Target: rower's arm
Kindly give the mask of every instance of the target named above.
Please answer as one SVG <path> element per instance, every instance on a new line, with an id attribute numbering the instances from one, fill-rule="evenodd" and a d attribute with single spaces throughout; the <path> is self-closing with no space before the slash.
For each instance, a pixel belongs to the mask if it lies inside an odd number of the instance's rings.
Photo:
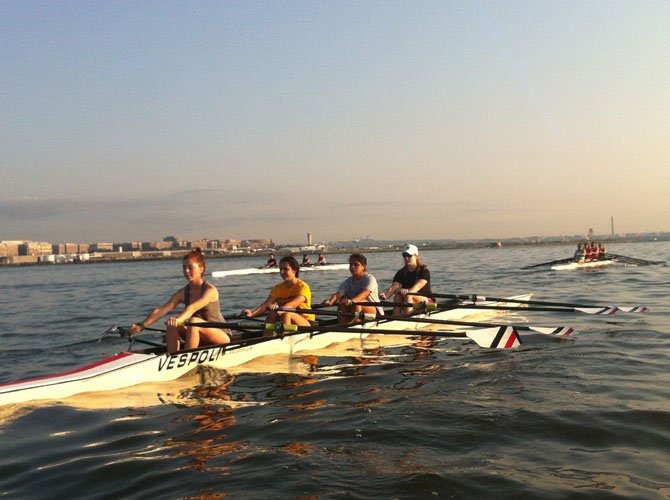
<path id="1" fill-rule="evenodd" d="M 254 317 L 268 310 L 271 304 L 275 302 L 274 296 L 269 295 L 267 299 L 261 304 L 253 310 L 246 309 L 242 312 L 248 312 L 247 317 Z"/>
<path id="2" fill-rule="evenodd" d="M 413 286 L 408 289 L 408 292 L 414 293 L 422 289 L 428 282 L 426 279 L 419 279 Z"/>
<path id="3" fill-rule="evenodd" d="M 362 302 L 366 301 L 372 292 L 372 290 L 368 289 L 367 289 L 352 298 L 351 299 L 352 302 Z"/>
<path id="4" fill-rule="evenodd" d="M 147 326 L 156 322 L 176 308 L 179 304 L 183 302 L 183 289 L 181 289 L 171 296 L 166 303 L 152 310 L 140 324 L 133 324 L 131 327 L 131 333 L 137 333 L 143 330 Z"/>
<path id="5" fill-rule="evenodd" d="M 296 308 L 307 301 L 306 297 L 302 295 L 297 295 L 281 305 L 281 307 L 288 308 Z"/>
<path id="6" fill-rule="evenodd" d="M 329 305 L 331 305 L 335 303 L 341 299 L 344 295 L 342 292 L 338 291 L 339 292 L 334 293 L 330 298 L 322 302 L 322 304 Z"/>
<path id="7" fill-rule="evenodd" d="M 388 289 L 383 295 L 388 298 L 390 298 L 395 292 L 401 288 L 401 284 L 398 282 L 393 282 Z"/>

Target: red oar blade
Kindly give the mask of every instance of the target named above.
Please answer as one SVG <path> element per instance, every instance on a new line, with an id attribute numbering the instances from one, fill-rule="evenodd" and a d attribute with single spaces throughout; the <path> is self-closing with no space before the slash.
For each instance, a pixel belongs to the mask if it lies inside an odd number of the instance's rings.
<path id="1" fill-rule="evenodd" d="M 499 326 L 501 327 L 487 328 L 467 331 L 467 337 L 474 341 L 481 347 L 497 349 L 508 349 L 520 346 L 522 343 L 519 334 L 513 327 L 507 326 Z"/>
<path id="2" fill-rule="evenodd" d="M 579 334 L 576 330 L 571 327 L 542 327 L 530 326 L 529 328 L 530 330 L 538 333 L 560 337 L 568 337 Z"/>

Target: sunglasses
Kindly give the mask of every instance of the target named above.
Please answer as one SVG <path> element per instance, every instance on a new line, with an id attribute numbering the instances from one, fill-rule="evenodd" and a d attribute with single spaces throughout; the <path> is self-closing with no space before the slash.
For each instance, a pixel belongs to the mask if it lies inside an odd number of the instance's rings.
<path id="1" fill-rule="evenodd" d="M 402 254 L 403 258 L 411 258 L 412 256 L 412 255 L 408 253 L 404 253 Z"/>

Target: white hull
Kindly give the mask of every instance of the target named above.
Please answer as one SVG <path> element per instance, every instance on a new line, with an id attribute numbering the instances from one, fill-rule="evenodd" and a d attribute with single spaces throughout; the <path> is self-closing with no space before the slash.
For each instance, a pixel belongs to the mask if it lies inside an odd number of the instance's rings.
<path id="1" fill-rule="evenodd" d="M 223 369 L 235 367 L 261 356 L 270 355 L 291 355 L 299 352 L 322 349 L 332 344 L 367 337 L 370 333 L 357 333 L 354 326 L 348 332 L 302 333 L 288 335 L 283 338 L 265 338 L 238 344 L 205 347 L 173 354 L 161 353 L 152 353 L 150 349 L 140 352 L 124 352 L 90 365 L 64 373 L 0 385 L 0 406 L 42 399 L 59 400 L 79 393 L 106 391 L 129 387 L 140 383 L 168 381 L 176 379 L 200 367 Z M 365 329 L 380 328 L 402 332 L 426 328 L 430 324 L 380 320 L 364 324 Z M 473 314 L 491 316 L 496 314 L 495 310 L 450 309 L 452 310 L 430 312 L 424 315 L 435 319 L 460 319 Z M 530 298 L 529 294 L 509 298 L 526 300 Z M 508 304 L 520 308 L 521 304 Z M 492 302 L 479 304 L 501 304 Z"/>
<path id="2" fill-rule="evenodd" d="M 599 261 L 583 262 L 581 263 L 577 262 L 573 262 L 565 264 L 557 265 L 551 267 L 552 270 L 567 270 L 586 269 L 600 267 L 609 265 L 614 263 L 614 260 L 597 260 Z"/>
<path id="3" fill-rule="evenodd" d="M 219 278 L 230 276 L 248 275 L 257 274 L 265 274 L 278 273 L 279 271 L 278 267 L 272 268 L 248 268 L 224 271 L 216 271 L 212 272 L 212 277 Z M 300 267 L 300 271 L 308 271 L 317 270 L 321 271 L 338 270 L 348 269 L 350 264 L 344 263 L 339 264 L 331 264 Z"/>

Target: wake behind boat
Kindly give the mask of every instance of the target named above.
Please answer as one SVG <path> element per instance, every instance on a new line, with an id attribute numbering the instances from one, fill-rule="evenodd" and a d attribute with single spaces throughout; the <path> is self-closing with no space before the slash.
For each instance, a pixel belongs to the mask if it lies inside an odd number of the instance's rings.
<path id="1" fill-rule="evenodd" d="M 0 384 L 0 406 L 37 400 L 60 400 L 77 394 L 121 389 L 143 383 L 174 380 L 202 367 L 221 369 L 231 368 L 265 355 L 292 355 L 299 352 L 322 349 L 332 344 L 368 337 L 373 329 L 380 332 L 397 331 L 399 335 L 414 335 L 417 330 L 429 332 L 427 323 L 380 319 L 343 328 L 342 326 L 316 328 L 312 331 L 292 333 L 278 336 L 264 336 L 235 340 L 229 344 L 204 347 L 167 354 L 165 346 L 156 344 L 151 347 L 135 351 L 123 352 L 95 363 L 63 373 L 14 382 Z M 490 317 L 500 312 L 489 309 L 476 310 L 455 306 L 413 315 L 417 319 L 428 318 L 436 320 L 457 320 L 475 315 Z M 489 347 L 506 348 L 519 346 L 518 335 L 512 327 L 502 327 L 486 334 L 490 338 Z M 509 307 L 523 307 L 523 300 L 530 300 L 531 294 L 510 297 Z M 502 301 L 477 302 L 481 305 L 502 306 L 508 304 Z M 453 337 L 475 339 L 476 335 L 458 335 L 455 331 Z M 463 305 L 475 303 L 464 301 Z"/>
<path id="2" fill-rule="evenodd" d="M 220 271 L 214 271 L 210 274 L 215 278 L 219 278 L 231 276 L 278 273 L 280 268 L 276 267 L 266 268 L 262 267 L 263 268 L 248 268 Z M 336 263 L 334 264 L 329 264 L 308 266 L 300 267 L 300 271 L 313 271 L 311 270 L 326 271 L 342 270 L 350 268 L 348 263 Z"/>

